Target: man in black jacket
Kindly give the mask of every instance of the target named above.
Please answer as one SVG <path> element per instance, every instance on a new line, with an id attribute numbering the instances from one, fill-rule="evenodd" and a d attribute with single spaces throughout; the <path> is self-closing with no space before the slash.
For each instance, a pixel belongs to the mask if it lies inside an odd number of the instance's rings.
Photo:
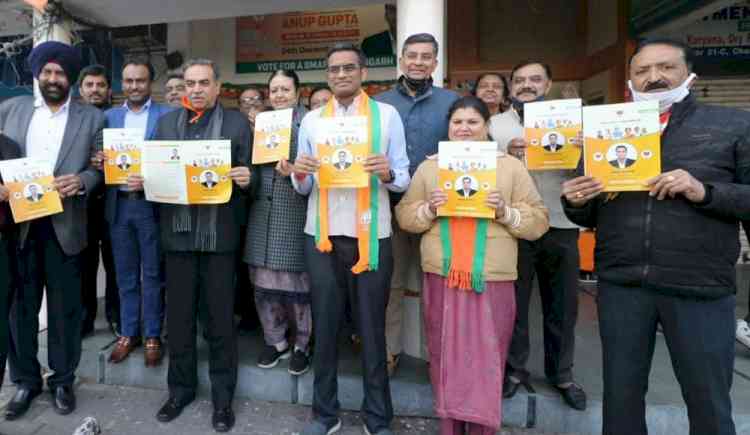
<path id="1" fill-rule="evenodd" d="M 735 265 L 739 252 L 739 221 L 750 216 L 750 114 L 737 110 L 703 105 L 696 102 L 688 90 L 692 79 L 690 49 L 678 42 L 658 38 L 640 43 L 630 63 L 631 89 L 635 100 L 659 100 L 662 128 L 662 174 L 648 181 L 650 191 L 601 194 L 602 183 L 589 177 L 578 177 L 563 184 L 563 202 L 567 216 L 578 225 L 597 229 L 596 261 L 599 286 L 598 308 L 603 352 L 604 398 L 603 413 L 603 435 L 645 435 L 647 431 L 645 416 L 645 399 L 657 325 L 661 324 L 677 378 L 687 405 L 691 434 L 735 435 L 730 396 L 734 358 Z"/>
<path id="2" fill-rule="evenodd" d="M 187 61 L 183 68 L 188 101 L 182 109 L 168 113 L 159 119 L 154 136 L 155 140 L 231 140 L 232 168 L 228 173 L 235 185 L 228 203 L 217 205 L 181 205 L 159 204 L 161 242 L 166 264 L 167 315 L 169 362 L 168 378 L 169 398 L 156 415 L 159 421 L 168 422 L 176 418 L 195 397 L 197 386 L 196 318 L 199 304 L 205 304 L 207 336 L 209 347 L 209 374 L 214 410 L 211 423 L 217 432 L 227 432 L 233 427 L 235 419 L 231 406 L 237 379 L 237 344 L 234 323 L 234 280 L 237 251 L 240 247 L 240 224 L 247 219 L 243 213 L 244 191 L 250 183 L 249 158 L 253 138 L 246 118 L 237 111 L 224 109 L 218 102 L 220 87 L 218 67 L 211 61 L 202 58 Z M 130 175 L 128 182 L 130 189 L 142 189 L 143 178 Z"/>

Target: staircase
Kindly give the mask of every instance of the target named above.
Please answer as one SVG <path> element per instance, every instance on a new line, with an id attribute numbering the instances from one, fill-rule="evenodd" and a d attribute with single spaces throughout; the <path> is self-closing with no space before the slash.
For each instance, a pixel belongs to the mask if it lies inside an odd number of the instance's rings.
<path id="1" fill-rule="evenodd" d="M 735 78 L 701 78 L 694 85 L 692 89 L 698 100 L 703 103 L 741 109 L 750 111 L 750 77 L 737 77 Z M 750 248 L 747 237 L 742 230 L 740 230 L 742 247 L 742 253 L 739 260 L 741 262 L 747 262 L 746 257 L 750 256 Z"/>

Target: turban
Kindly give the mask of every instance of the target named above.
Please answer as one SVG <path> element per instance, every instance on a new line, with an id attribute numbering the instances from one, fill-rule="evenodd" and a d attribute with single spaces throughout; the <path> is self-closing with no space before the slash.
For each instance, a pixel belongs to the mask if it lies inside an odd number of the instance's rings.
<path id="1" fill-rule="evenodd" d="M 41 70 L 49 63 L 57 63 L 64 71 L 70 84 L 76 83 L 81 66 L 81 59 L 77 49 L 69 45 L 54 41 L 48 41 L 35 46 L 29 56 L 28 61 L 34 77 L 38 79 Z"/>

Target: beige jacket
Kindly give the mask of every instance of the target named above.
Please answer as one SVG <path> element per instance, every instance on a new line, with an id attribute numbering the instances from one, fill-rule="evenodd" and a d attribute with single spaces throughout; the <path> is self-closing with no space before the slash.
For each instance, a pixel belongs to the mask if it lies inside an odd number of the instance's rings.
<path id="1" fill-rule="evenodd" d="M 493 220 L 488 227 L 486 255 L 484 270 L 485 281 L 512 281 L 517 279 L 517 239 L 535 240 L 541 237 L 549 228 L 548 212 L 529 174 L 520 161 L 499 151 L 497 161 L 497 188 L 507 203 L 506 218 L 501 220 Z M 418 167 L 407 192 L 396 208 L 396 217 L 401 228 L 407 232 L 424 233 L 421 240 L 422 269 L 426 272 L 442 274 L 442 247 L 440 239 L 440 231 L 437 218 L 429 209 L 428 200 L 430 192 L 438 188 L 438 168 L 436 156 L 431 156 Z"/>

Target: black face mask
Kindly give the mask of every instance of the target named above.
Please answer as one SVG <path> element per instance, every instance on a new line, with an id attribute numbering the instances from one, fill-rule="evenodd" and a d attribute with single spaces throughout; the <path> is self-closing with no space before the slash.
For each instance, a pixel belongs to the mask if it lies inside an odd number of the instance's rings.
<path id="1" fill-rule="evenodd" d="M 403 75 L 402 78 L 408 88 L 415 92 L 418 96 L 424 93 L 432 86 L 433 81 L 431 77 L 424 79 L 410 79 L 407 75 Z"/>

